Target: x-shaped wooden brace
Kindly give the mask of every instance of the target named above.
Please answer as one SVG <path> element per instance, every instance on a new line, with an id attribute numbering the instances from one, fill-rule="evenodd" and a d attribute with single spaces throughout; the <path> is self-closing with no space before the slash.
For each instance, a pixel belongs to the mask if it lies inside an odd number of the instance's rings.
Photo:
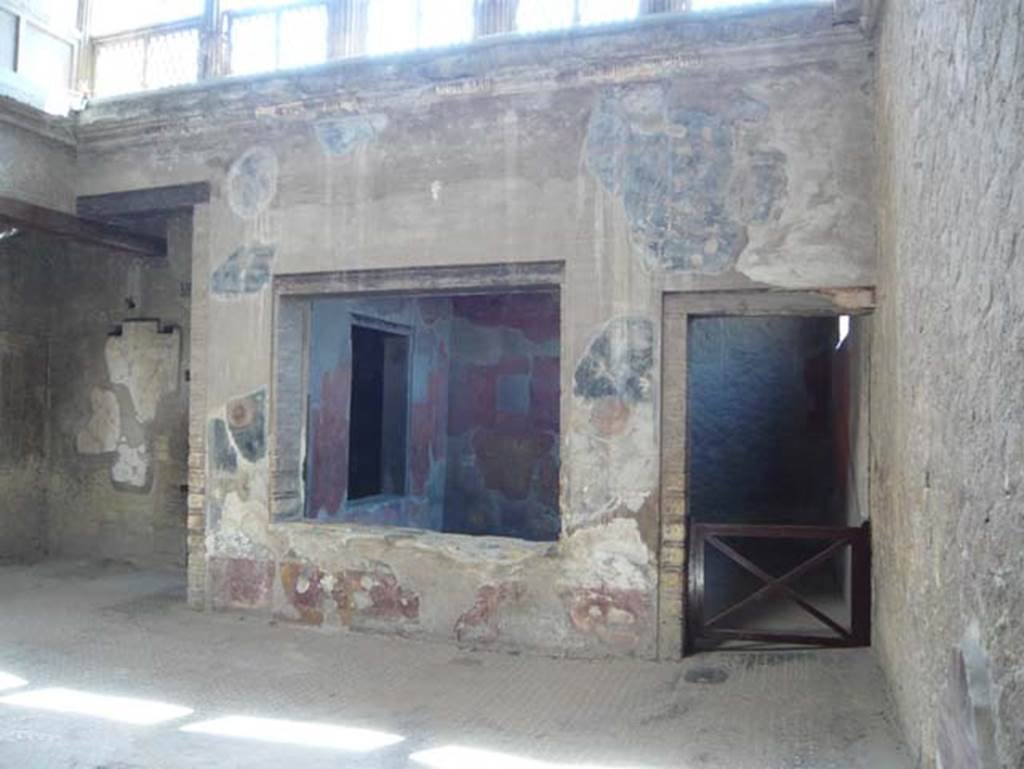
<path id="1" fill-rule="evenodd" d="M 705 541 L 724 555 L 761 580 L 765 585 L 733 606 L 726 608 L 705 623 L 709 628 L 723 619 L 745 607 L 776 593 L 783 593 L 813 617 L 828 627 L 840 637 L 847 640 L 851 639 L 851 632 L 844 628 L 811 604 L 788 584 L 827 560 L 834 554 L 850 542 L 846 539 L 837 540 L 816 555 L 777 579 L 769 574 L 725 543 L 717 536 L 707 536 Z"/>

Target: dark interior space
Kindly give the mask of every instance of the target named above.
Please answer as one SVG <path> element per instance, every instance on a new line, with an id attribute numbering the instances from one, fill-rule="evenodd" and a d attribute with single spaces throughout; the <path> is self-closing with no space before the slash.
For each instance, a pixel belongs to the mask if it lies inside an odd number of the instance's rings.
<path id="1" fill-rule="evenodd" d="M 384 494 L 401 494 L 404 490 L 407 407 L 408 341 L 405 336 L 359 325 L 352 325 L 352 385 L 350 415 L 350 442 L 348 484 L 348 498 L 353 500 Z"/>
<path id="2" fill-rule="evenodd" d="M 846 454 L 838 450 L 837 432 L 846 435 L 838 395 L 848 389 L 834 386 L 833 377 L 846 371 L 836 365 L 839 325 L 835 317 L 705 317 L 690 320 L 688 353 L 689 473 L 690 517 L 694 523 L 806 526 L 845 526 L 845 497 Z M 765 586 L 764 580 L 714 547 L 706 547 L 703 565 L 703 610 L 707 620 Z M 739 557 L 777 579 L 828 547 L 828 539 L 785 540 L 735 536 L 725 542 Z M 806 571 L 790 585 L 840 625 L 849 625 L 849 609 L 845 594 L 847 559 L 840 553 Z M 729 616 L 726 627 L 776 631 L 797 627 L 803 632 L 829 634 L 829 629 L 785 596 L 777 595 L 756 602 Z"/>

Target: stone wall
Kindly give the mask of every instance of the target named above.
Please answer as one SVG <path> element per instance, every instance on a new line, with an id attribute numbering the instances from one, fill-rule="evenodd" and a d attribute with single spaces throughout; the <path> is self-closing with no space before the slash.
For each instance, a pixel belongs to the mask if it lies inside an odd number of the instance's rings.
<path id="1" fill-rule="evenodd" d="M 872 517 L 874 524 L 875 644 L 892 683 L 902 722 L 923 766 L 964 767 L 1020 767 L 1024 762 L 1024 533 L 1020 517 L 1024 504 L 1024 380 L 1021 376 L 1024 330 L 1024 191 L 1022 127 L 1024 123 L 1024 6 L 1021 2 L 901 0 L 884 4 L 879 21 L 877 134 L 880 157 L 880 309 L 873 321 L 872 380 Z"/>
<path id="2" fill-rule="evenodd" d="M 46 551 L 47 533 L 46 481 L 47 453 L 46 449 L 48 341 L 46 331 L 47 317 L 33 309 L 31 297 L 43 296 L 46 286 L 43 272 L 28 267 L 36 257 L 22 240 L 12 239 L 0 244 L 0 489 L 0 558 L 37 558 Z"/>
<path id="3" fill-rule="evenodd" d="M 194 259 L 192 395 L 190 589 L 194 603 L 254 609 L 304 623 L 589 655 L 656 655 L 661 296 L 665 290 L 848 287 L 873 284 L 872 136 L 869 49 L 855 28 L 833 28 L 830 9 L 811 5 L 593 30 L 519 40 L 493 39 L 460 49 L 340 62 L 301 73 L 241 79 L 95 105 L 78 119 L 80 194 L 209 180 L 213 198 L 197 212 Z M 290 400 L 275 398 L 275 323 L 293 322 L 273 293 L 279 279 L 312 284 L 334 274 L 345 277 L 349 294 L 387 274 L 408 289 L 471 293 L 482 265 L 516 289 L 515 274 L 557 264 L 561 314 L 559 493 L 562 536 L 553 543 L 274 518 L 282 498 L 281 467 L 298 468 L 297 446 L 224 470 L 207 449 L 209 424 L 239 399 L 268 392 L 267 443 Z M 431 272 L 441 267 L 466 271 L 458 281 Z"/>
<path id="4" fill-rule="evenodd" d="M 51 288 L 50 268 L 59 251 L 54 244 L 25 232 L 9 234 L 0 242 L 0 490 L 0 557 L 36 559 L 48 550 L 48 522 L 46 498 L 46 473 L 48 464 L 47 421 L 50 308 L 41 302 Z M 50 121 L 4 100 L 0 109 L 0 195 L 66 210 L 73 205 L 73 166 L 75 154 L 69 133 L 53 128 Z"/>

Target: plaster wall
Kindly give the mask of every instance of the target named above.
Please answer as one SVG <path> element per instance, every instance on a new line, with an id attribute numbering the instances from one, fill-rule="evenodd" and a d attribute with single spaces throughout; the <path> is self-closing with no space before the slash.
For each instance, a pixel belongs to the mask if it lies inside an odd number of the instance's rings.
<path id="1" fill-rule="evenodd" d="M 1024 490 L 1024 382 L 1020 375 L 1024 335 L 1024 260 L 1021 256 L 1024 215 L 1024 143 L 1024 7 L 1019 1 L 940 3 L 906 0 L 883 3 L 878 24 L 880 251 L 879 311 L 872 321 L 872 516 L 874 529 L 875 645 L 889 675 L 904 728 L 924 767 L 1020 767 L 1024 762 L 1024 532 L 1021 516 Z"/>
<path id="2" fill-rule="evenodd" d="M 3 439 L 0 443 L 0 524 L 0 557 L 36 558 L 47 553 L 131 560 L 144 565 L 181 565 L 184 561 L 187 391 L 184 386 L 184 367 L 178 365 L 187 331 L 187 303 L 181 295 L 190 280 L 191 228 L 186 218 L 169 221 L 170 257 L 149 261 L 27 232 L 0 242 L 0 394 L 0 417 Z M 23 109 L 4 110 L 0 130 L 4 161 L 0 165 L 0 194 L 52 208 L 74 209 L 74 149 L 53 137 L 63 123 L 29 116 Z"/>
<path id="3" fill-rule="evenodd" d="M 74 209 L 74 168 L 76 151 L 68 133 L 58 129 L 61 139 L 45 135 L 48 130 L 45 119 L 19 117 L 26 109 L 0 96 L 0 191 L 0 195 L 17 198 L 33 204 L 69 211 Z"/>
<path id="4" fill-rule="evenodd" d="M 54 306 L 50 330 L 49 408 L 50 452 L 47 491 L 50 549 L 54 554 L 126 560 L 145 566 L 180 567 L 185 563 L 188 392 L 187 388 L 188 316 L 187 287 L 190 279 L 191 227 L 187 214 L 168 221 L 169 256 L 155 259 L 137 258 L 98 249 L 67 247 L 55 267 L 49 293 Z"/>
<path id="5" fill-rule="evenodd" d="M 0 331 L 0 487 L 4 491 L 0 507 L 0 558 L 35 559 L 46 550 L 47 512 L 45 496 L 47 345 L 45 339 L 5 329 Z M 12 260 L 0 256 L 0 270 L 7 272 Z"/>
<path id="6" fill-rule="evenodd" d="M 46 553 L 48 534 L 46 495 L 48 381 L 50 310 L 39 301 L 50 289 L 47 265 L 51 263 L 52 246 L 23 233 L 0 242 L 0 489 L 0 558 L 36 559 Z M 12 116 L 12 121 L 0 121 L 0 195 L 20 197 L 31 202 L 65 208 L 71 204 L 74 151 L 70 144 L 41 136 L 38 130 L 16 124 L 19 118 Z"/>
<path id="7" fill-rule="evenodd" d="M 201 180 L 212 182 L 212 200 L 198 212 L 194 239 L 190 589 L 194 603 L 256 609 L 295 621 L 588 655 L 656 653 L 661 295 L 665 289 L 847 287 L 874 283 L 871 93 L 868 48 L 855 28 L 833 28 L 830 11 L 818 5 L 696 19 L 653 19 L 638 26 L 479 43 L 464 49 L 338 63 L 301 73 L 279 74 L 96 104 L 78 122 L 80 194 Z M 551 261 L 561 264 L 560 540 L 549 543 L 300 521 L 272 522 L 277 500 L 272 471 L 298 455 L 265 456 L 217 476 L 218 518 L 214 519 L 210 426 L 235 400 L 266 391 L 268 431 L 284 403 L 273 391 L 275 309 L 271 278 L 448 266 L 503 265 L 503 270 Z"/>

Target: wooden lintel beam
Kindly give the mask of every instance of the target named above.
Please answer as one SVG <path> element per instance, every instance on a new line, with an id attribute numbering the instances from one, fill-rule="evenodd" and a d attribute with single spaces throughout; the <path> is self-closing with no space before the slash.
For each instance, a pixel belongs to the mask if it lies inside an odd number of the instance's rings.
<path id="1" fill-rule="evenodd" d="M 115 250 L 143 256 L 167 256 L 167 239 L 137 233 L 127 229 L 21 201 L 10 197 L 0 196 L 0 221 L 14 227 L 37 231 L 58 237 L 109 248 Z"/>
<path id="2" fill-rule="evenodd" d="M 209 202 L 210 198 L 210 185 L 206 182 L 194 183 L 77 197 L 77 215 L 97 220 L 106 220 L 114 217 L 191 210 L 194 206 Z"/>

